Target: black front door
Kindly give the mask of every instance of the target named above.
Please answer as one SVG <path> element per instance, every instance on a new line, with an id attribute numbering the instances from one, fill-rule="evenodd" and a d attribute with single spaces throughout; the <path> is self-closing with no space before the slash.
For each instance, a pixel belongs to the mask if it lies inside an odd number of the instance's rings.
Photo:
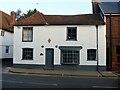
<path id="1" fill-rule="evenodd" d="M 54 64 L 53 66 L 54 60 L 54 49 L 48 48 L 46 50 L 46 56 L 45 69 L 53 69 L 53 68 Z"/>

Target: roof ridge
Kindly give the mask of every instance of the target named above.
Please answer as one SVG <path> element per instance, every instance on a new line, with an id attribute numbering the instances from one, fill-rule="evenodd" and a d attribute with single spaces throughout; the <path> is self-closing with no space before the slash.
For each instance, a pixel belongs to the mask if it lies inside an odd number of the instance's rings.
<path id="1" fill-rule="evenodd" d="M 86 14 L 72 15 L 45 15 L 42 13 L 38 11 L 36 12 L 30 16 L 24 19 L 19 21 L 19 22 L 15 24 L 15 26 L 28 25 L 26 26 L 31 25 L 48 25 L 46 24 L 53 25 L 94 25 L 99 24 L 97 25 L 102 25 L 104 24 L 103 20 L 101 20 L 100 16 L 97 14 Z M 89 21 L 88 23 L 88 19 L 90 19 Z"/>
<path id="2" fill-rule="evenodd" d="M 94 14 L 76 14 L 74 15 L 43 15 L 46 16 L 78 16 L 89 15 L 96 15 Z"/>

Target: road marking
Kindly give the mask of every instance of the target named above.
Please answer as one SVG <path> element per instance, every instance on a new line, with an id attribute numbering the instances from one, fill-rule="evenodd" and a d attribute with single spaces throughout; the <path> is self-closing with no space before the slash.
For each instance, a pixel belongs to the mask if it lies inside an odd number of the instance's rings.
<path id="1" fill-rule="evenodd" d="M 91 86 L 94 88 L 118 88 L 120 87 L 116 87 L 104 86 Z"/>
<path id="2" fill-rule="evenodd" d="M 21 84 L 25 83 L 29 84 L 42 85 L 47 85 L 58 86 L 57 84 L 53 84 L 45 83 L 40 83 L 28 82 L 23 82 L 19 81 L 19 82 L 18 81 L 14 81 L 4 80 L 0 80 L 0 81 L 13 83 L 22 83 Z"/>

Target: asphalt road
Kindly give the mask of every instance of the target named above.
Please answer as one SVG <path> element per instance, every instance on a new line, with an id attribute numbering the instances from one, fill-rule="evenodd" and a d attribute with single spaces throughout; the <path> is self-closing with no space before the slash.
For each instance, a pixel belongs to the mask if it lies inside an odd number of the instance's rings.
<path id="1" fill-rule="evenodd" d="M 20 74 L 10 74 L 4 73 L 2 76 L 2 87 L 5 88 L 117 88 L 119 87 L 120 89 L 120 79 L 113 77 L 110 78 L 106 77 L 71 77 L 65 76 L 67 77 L 63 76 L 65 77 L 57 76 L 42 76 L 36 75 Z"/>

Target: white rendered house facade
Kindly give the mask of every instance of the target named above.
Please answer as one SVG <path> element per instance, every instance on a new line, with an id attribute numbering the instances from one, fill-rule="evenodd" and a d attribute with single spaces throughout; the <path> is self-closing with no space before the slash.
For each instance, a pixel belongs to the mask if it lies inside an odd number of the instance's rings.
<path id="1" fill-rule="evenodd" d="M 11 32 L 0 29 L 0 35 L 1 33 L 0 38 L 0 59 L 9 59 L 13 58 L 13 32 Z"/>
<path id="2" fill-rule="evenodd" d="M 96 70 L 96 68 L 98 68 L 102 70 L 105 70 L 106 64 L 106 39 L 105 35 L 106 35 L 105 25 L 99 24 L 101 25 L 87 25 L 88 23 L 85 25 L 69 25 L 69 23 L 65 24 L 54 24 L 48 20 L 48 17 L 50 16 L 44 16 L 47 22 L 43 26 L 43 21 L 41 25 L 40 25 L 32 23 L 32 24 L 25 25 L 26 23 L 21 24 L 16 24 L 14 27 L 14 53 L 13 66 L 16 67 L 38 67 L 48 69 L 75 69 L 88 70 L 86 69 Z M 34 16 L 35 15 L 31 16 L 34 17 Z M 72 18 L 74 18 L 73 15 Z"/>
<path id="3" fill-rule="evenodd" d="M 8 60 L 13 59 L 13 36 L 14 38 L 13 34 L 14 36 L 13 31 L 13 25 L 12 27 L 13 23 L 13 19 L 15 14 L 14 12 L 11 12 L 11 15 L 9 15 L 1 11 L 0 12 L 0 20 L 1 18 L 0 23 L 0 59 L 3 59 L 1 60 L 6 59 L 10 59 Z"/>

